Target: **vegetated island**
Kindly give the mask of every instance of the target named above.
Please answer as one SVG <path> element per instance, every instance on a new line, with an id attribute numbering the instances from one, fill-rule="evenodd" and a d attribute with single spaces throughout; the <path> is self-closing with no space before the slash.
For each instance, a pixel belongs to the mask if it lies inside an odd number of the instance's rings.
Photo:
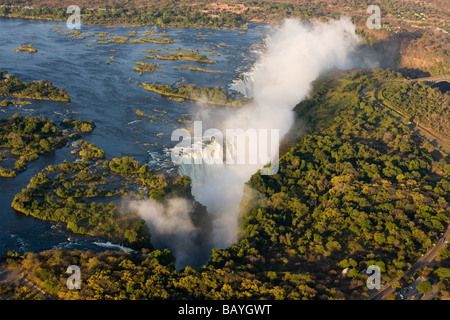
<path id="1" fill-rule="evenodd" d="M 11 100 L 5 99 L 0 102 L 0 107 L 6 107 L 10 105 L 21 105 L 21 106 L 25 105 L 29 105 L 33 104 L 29 101 L 23 100 Z"/>
<path id="2" fill-rule="evenodd" d="M 134 63 L 138 66 L 134 66 L 133 69 L 134 71 L 143 72 L 153 72 L 157 69 L 156 68 L 160 67 L 160 65 L 154 63 L 140 62 L 138 62 Z"/>
<path id="3" fill-rule="evenodd" d="M 206 55 L 188 52 L 175 52 L 168 55 L 156 55 L 156 58 L 162 60 L 181 60 L 198 62 L 203 63 L 212 63 L 210 64 L 217 63 L 213 60 L 209 59 Z"/>
<path id="4" fill-rule="evenodd" d="M 158 84 L 154 83 L 150 84 L 146 83 L 142 83 L 141 86 L 145 89 L 152 92 L 158 93 L 162 96 L 175 101 L 182 102 L 186 100 L 195 101 L 203 101 L 208 104 L 223 106 L 241 107 L 252 102 L 253 98 L 234 97 L 224 90 L 219 86 L 213 87 L 198 87 L 194 84 L 176 86 L 168 84 Z"/>
<path id="5" fill-rule="evenodd" d="M 32 83 L 21 81 L 13 75 L 9 75 L 7 71 L 0 71 L 0 96 L 13 96 L 22 99 L 47 100 L 66 102 L 70 102 L 71 98 L 64 88 L 58 89 L 57 87 L 53 86 L 50 80 L 33 81 Z"/>
<path id="6" fill-rule="evenodd" d="M 209 222 L 205 208 L 194 200 L 191 194 L 189 177 L 177 177 L 171 178 L 155 173 L 150 172 L 147 163 L 143 165 L 131 157 L 114 158 L 110 160 L 99 160 L 105 157 L 105 152 L 91 143 L 81 140 L 77 144 L 73 154 L 77 157 L 82 157 L 81 161 L 67 162 L 54 166 L 49 166 L 34 176 L 23 191 L 16 195 L 11 206 L 16 210 L 39 219 L 56 221 L 64 223 L 66 227 L 74 233 L 87 234 L 127 246 L 134 249 L 152 248 L 150 231 L 142 218 L 135 212 L 124 205 L 124 199 L 131 200 L 140 200 L 148 198 L 162 203 L 171 196 L 184 197 L 190 200 L 195 210 L 191 213 L 193 221 Z M 211 229 L 205 228 L 202 233 L 208 233 Z"/>
<path id="7" fill-rule="evenodd" d="M 149 43 L 160 44 L 171 44 L 175 43 L 174 39 L 170 38 L 159 39 L 157 38 L 150 38 L 143 37 L 139 38 L 140 41 Z"/>
<path id="8" fill-rule="evenodd" d="M 39 155 L 51 152 L 66 145 L 69 141 L 81 138 L 80 132 L 86 133 L 92 131 L 95 125 L 92 121 L 77 120 L 73 121 L 67 119 L 63 121 L 62 126 L 73 129 L 69 131 L 60 129 L 54 122 L 43 117 L 39 117 L 23 116 L 17 113 L 12 116 L 8 119 L 0 119 L 0 164 L 0 177 L 10 178 L 14 177 L 19 173 L 25 170 L 28 162 L 38 159 Z"/>
<path id="9" fill-rule="evenodd" d="M 30 54 L 38 52 L 38 50 L 36 48 L 35 49 L 31 43 L 26 46 L 22 44 L 20 44 L 19 48 L 15 49 L 13 49 L 13 51 L 18 52 L 22 52 L 26 51 L 30 53 Z"/>
<path id="10" fill-rule="evenodd" d="M 215 70 L 211 70 L 197 67 L 190 65 L 182 65 L 178 68 L 180 69 L 183 70 L 187 70 L 201 72 L 212 73 L 216 73 L 220 71 Z M 177 68 L 179 67 L 175 67 Z"/>
<path id="11" fill-rule="evenodd" d="M 60 124 L 61 126 L 66 128 L 70 128 L 83 133 L 88 133 L 92 132 L 95 128 L 96 126 L 93 120 L 73 120 L 65 118 Z"/>
<path id="12" fill-rule="evenodd" d="M 136 39 L 131 39 L 127 37 L 119 36 L 116 36 L 112 37 L 100 37 L 102 38 L 93 40 L 97 43 L 101 44 L 118 43 L 143 43 L 164 44 L 170 44 L 175 43 L 175 40 L 171 38 L 157 39 L 159 38 L 149 38 L 143 37 Z"/>

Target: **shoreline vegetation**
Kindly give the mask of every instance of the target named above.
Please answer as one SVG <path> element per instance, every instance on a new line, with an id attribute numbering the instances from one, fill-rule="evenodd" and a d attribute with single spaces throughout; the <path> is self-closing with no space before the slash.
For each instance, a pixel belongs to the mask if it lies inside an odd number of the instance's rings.
<path id="1" fill-rule="evenodd" d="M 140 43 L 167 44 L 171 44 L 175 43 L 175 40 L 171 38 L 162 39 L 152 38 L 148 38 L 142 37 L 138 39 L 131 39 L 128 37 L 118 36 L 108 37 L 104 36 L 106 37 L 100 37 L 100 39 L 96 39 L 93 41 L 99 44 L 120 43 Z"/>
<path id="2" fill-rule="evenodd" d="M 19 114 L 15 114 L 8 119 L 0 119 L 0 145 L 1 153 L 0 163 L 6 163 L 6 166 L 0 165 L 0 177 L 7 178 L 12 178 L 27 168 L 27 162 L 38 159 L 40 154 L 48 153 L 64 146 L 67 142 L 66 136 L 53 122 L 41 117 L 33 118 L 29 116 L 24 117 Z"/>
<path id="3" fill-rule="evenodd" d="M 70 102 L 71 98 L 64 88 L 59 89 L 52 85 L 51 80 L 44 80 L 29 82 L 20 81 L 18 78 L 13 75 L 8 74 L 8 71 L 2 70 L 4 71 L 0 71 L 0 96 L 7 97 L 12 96 L 21 99 L 46 100 L 65 102 Z"/>
<path id="4" fill-rule="evenodd" d="M 80 234 L 87 234 L 116 242 L 120 242 L 127 246 L 151 248 L 149 231 L 142 220 L 135 215 L 121 216 L 118 209 L 114 202 L 95 201 L 91 199 L 102 197 L 107 199 L 128 194 L 124 188 L 108 189 L 109 184 L 118 185 L 114 180 L 115 175 L 114 164 L 124 167 L 124 179 L 127 175 L 126 171 L 135 172 L 146 171 L 131 158 L 114 159 L 110 165 L 109 161 L 101 162 L 96 162 L 96 165 L 89 165 L 89 160 L 104 158 L 102 150 L 96 151 L 95 146 L 80 141 L 77 146 L 83 148 L 79 153 L 84 159 L 82 163 L 68 162 L 55 166 L 50 166 L 33 177 L 27 187 L 16 195 L 11 205 L 14 210 L 39 219 L 57 221 L 65 223 L 67 229 Z M 120 171 L 117 178 L 121 179 Z"/>
<path id="5" fill-rule="evenodd" d="M 63 127 L 73 129 L 76 131 L 84 133 L 90 133 L 94 130 L 96 126 L 93 120 L 71 120 L 66 118 L 59 124 Z"/>
<path id="6" fill-rule="evenodd" d="M 254 101 L 252 98 L 233 97 L 233 96 L 219 86 L 213 87 L 198 87 L 194 84 L 177 86 L 168 84 L 158 84 L 154 83 L 150 84 L 142 82 L 141 87 L 149 91 L 157 93 L 166 98 L 177 102 L 192 101 L 201 101 L 213 105 L 222 106 L 241 107 Z"/>

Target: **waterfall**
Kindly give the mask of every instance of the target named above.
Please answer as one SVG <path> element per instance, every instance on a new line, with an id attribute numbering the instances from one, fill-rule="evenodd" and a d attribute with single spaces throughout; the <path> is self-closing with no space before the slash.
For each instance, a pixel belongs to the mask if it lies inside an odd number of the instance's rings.
<path id="1" fill-rule="evenodd" d="M 270 139 L 271 143 L 276 139 L 278 143 L 288 132 L 295 120 L 292 110 L 294 106 L 305 98 L 310 92 L 313 81 L 324 72 L 333 68 L 349 68 L 353 66 L 350 54 L 361 41 L 350 18 L 345 17 L 338 20 L 334 20 L 324 23 L 319 22 L 308 24 L 295 20 L 287 20 L 275 30 L 266 40 L 266 49 L 253 69 L 230 85 L 231 90 L 248 98 L 253 97 L 255 102 L 243 108 L 228 110 L 226 114 L 209 109 L 205 111 L 198 107 L 199 119 L 223 130 L 241 130 L 245 132 L 243 139 L 247 139 L 247 132 L 258 132 L 258 136 L 249 145 L 258 145 L 258 152 L 253 149 L 245 150 L 248 156 L 257 154 L 261 157 L 261 149 L 269 140 L 259 139 L 264 137 L 261 130 L 271 131 Z M 227 140 L 202 142 L 195 144 L 195 137 L 194 144 L 188 144 L 180 150 L 183 161 L 178 170 L 179 174 L 188 175 L 192 181 L 192 193 L 197 201 L 206 206 L 213 223 L 213 243 L 216 248 L 224 248 L 237 240 L 237 231 L 239 227 L 239 205 L 243 196 L 243 186 L 255 173 L 269 162 L 273 165 L 279 158 L 270 143 L 271 156 L 260 158 L 260 163 L 250 163 L 242 165 L 235 165 L 223 160 L 242 156 L 243 150 L 233 139 Z M 202 132 L 194 132 L 194 137 L 202 135 Z M 207 165 L 211 159 L 218 161 Z M 276 135 L 272 135 L 272 131 L 277 131 Z M 241 145 L 246 143 L 241 139 Z"/>
<path id="2" fill-rule="evenodd" d="M 207 164 L 214 164 L 219 165 L 223 163 L 223 147 L 220 143 L 216 141 L 214 136 L 212 136 L 207 139 L 195 139 L 196 141 L 192 147 L 174 147 L 180 156 L 182 162 L 179 166 L 178 171 L 179 175 L 186 175 L 190 177 L 194 188 L 198 184 L 203 183 L 209 169 Z"/>
<path id="3" fill-rule="evenodd" d="M 249 98 L 253 97 L 253 79 L 252 74 L 243 74 L 242 79 L 238 79 L 238 80 L 233 82 L 230 86 L 230 90 L 232 90 L 243 95 L 247 98 Z"/>

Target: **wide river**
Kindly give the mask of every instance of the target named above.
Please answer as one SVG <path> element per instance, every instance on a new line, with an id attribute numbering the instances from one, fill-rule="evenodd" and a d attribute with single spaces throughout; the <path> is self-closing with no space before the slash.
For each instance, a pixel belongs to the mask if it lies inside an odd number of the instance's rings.
<path id="1" fill-rule="evenodd" d="M 94 120 L 97 127 L 93 132 L 83 138 L 105 150 L 107 158 L 129 156 L 152 166 L 162 166 L 165 171 L 175 170 L 163 153 L 177 143 L 170 140 L 172 130 L 183 125 L 178 120 L 195 120 L 196 108 L 201 108 L 193 104 L 170 101 L 140 87 L 138 82 L 182 83 L 213 87 L 219 85 L 227 89 L 238 75 L 250 70 L 256 60 L 267 29 L 263 25 L 249 24 L 247 33 L 242 33 L 238 30 L 222 30 L 183 28 L 165 29 L 170 37 L 176 41 L 172 44 L 132 43 L 113 43 L 103 44 L 94 40 L 102 40 L 98 33 L 108 32 L 107 37 L 118 36 L 129 36 L 130 31 L 137 30 L 135 38 L 139 38 L 148 30 L 153 30 L 158 34 L 164 31 L 155 27 L 130 27 L 82 26 L 80 36 L 88 34 L 94 35 L 80 40 L 68 34 L 65 22 L 34 21 L 0 18 L 0 70 L 6 70 L 23 81 L 47 79 L 59 88 L 64 87 L 73 99 L 70 103 L 42 101 L 32 101 L 32 105 L 20 107 L 11 105 L 0 109 L 0 118 L 6 118 L 15 113 L 46 117 L 58 123 L 64 118 Z M 12 249 L 22 253 L 26 251 L 40 251 L 55 248 L 90 249 L 96 251 L 111 247 L 104 241 L 87 236 L 74 235 L 55 223 L 43 221 L 17 213 L 10 206 L 15 195 L 28 184 L 31 177 L 48 165 L 61 163 L 64 159 L 73 160 L 67 147 L 28 163 L 28 169 L 12 179 L 0 178 L 0 255 Z M 144 56 L 158 54 L 141 51 L 160 49 L 159 55 L 177 52 L 177 48 L 195 50 L 206 55 L 217 63 L 204 65 L 195 62 L 149 59 Z M 137 61 L 161 64 L 157 71 L 140 75 L 132 69 Z M 214 73 L 198 72 L 173 68 L 182 65 L 191 65 L 218 71 Z M 13 52 L 20 44 L 30 44 L 38 49 L 38 53 Z M 136 109 L 141 109 L 147 117 L 136 116 Z M 168 36 L 156 35 L 149 37 L 162 39 Z M 221 55 L 209 56 L 210 51 Z"/>

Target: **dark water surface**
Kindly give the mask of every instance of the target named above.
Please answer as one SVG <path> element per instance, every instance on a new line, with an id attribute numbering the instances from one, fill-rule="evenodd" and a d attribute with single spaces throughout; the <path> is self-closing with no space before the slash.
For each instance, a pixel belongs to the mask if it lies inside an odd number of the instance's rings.
<path id="1" fill-rule="evenodd" d="M 249 70 L 257 58 L 257 51 L 267 30 L 261 25 L 250 25 L 247 33 L 242 35 L 239 31 L 200 29 L 166 29 L 169 36 L 175 40 L 175 44 L 122 44 L 116 43 L 102 44 L 94 42 L 99 32 L 108 32 L 118 36 L 128 36 L 128 31 L 133 29 L 138 32 L 137 39 L 150 27 L 127 27 L 81 26 L 82 35 L 90 32 L 96 36 L 79 40 L 65 34 L 67 30 L 65 23 L 14 19 L 0 19 L 0 70 L 6 70 L 23 81 L 47 79 L 59 88 L 64 87 L 73 99 L 70 103 L 42 101 L 32 101 L 32 105 L 0 107 L 0 118 L 6 118 L 15 113 L 36 116 L 44 116 L 58 123 L 64 118 L 94 120 L 97 126 L 93 133 L 82 138 L 105 150 L 108 159 L 113 157 L 132 156 L 142 162 L 147 162 L 151 165 L 168 165 L 163 152 L 178 142 L 170 142 L 171 132 L 177 127 L 183 127 L 177 120 L 195 120 L 195 106 L 188 103 L 173 102 L 140 88 L 138 82 L 177 83 L 194 83 L 200 86 L 217 86 L 228 87 L 237 75 Z M 42 156 L 37 160 L 29 163 L 26 171 L 11 179 L 0 178 L 0 255 L 9 250 L 24 251 L 41 251 L 57 247 L 102 250 L 108 246 L 102 241 L 88 236 L 74 235 L 55 223 L 43 221 L 14 212 L 10 205 L 15 195 L 27 185 L 32 176 L 47 166 L 73 160 L 68 148 L 62 148 L 53 153 Z M 207 49 L 221 54 L 221 56 L 207 56 L 217 64 L 202 64 L 186 61 L 169 61 L 144 58 L 145 54 L 155 55 L 158 53 L 143 53 L 148 49 L 161 49 L 159 55 L 177 52 L 175 48 L 198 49 L 200 53 L 208 55 Z M 144 73 L 141 77 L 133 68 L 137 61 L 158 63 L 162 66 L 153 73 Z M 217 73 L 194 72 L 187 70 L 176 70 L 172 67 L 185 64 L 221 71 Z M 39 51 L 34 54 L 12 51 L 21 45 L 31 43 Z M 136 109 L 140 109 L 148 116 L 139 118 L 136 114 Z M 166 170 L 177 170 L 169 165 Z M 59 25 L 61 32 L 52 27 Z M 157 117 L 151 122 L 149 116 Z M 165 38 L 161 36 L 150 36 L 154 38 Z M 163 31 L 155 27 L 157 33 Z"/>

